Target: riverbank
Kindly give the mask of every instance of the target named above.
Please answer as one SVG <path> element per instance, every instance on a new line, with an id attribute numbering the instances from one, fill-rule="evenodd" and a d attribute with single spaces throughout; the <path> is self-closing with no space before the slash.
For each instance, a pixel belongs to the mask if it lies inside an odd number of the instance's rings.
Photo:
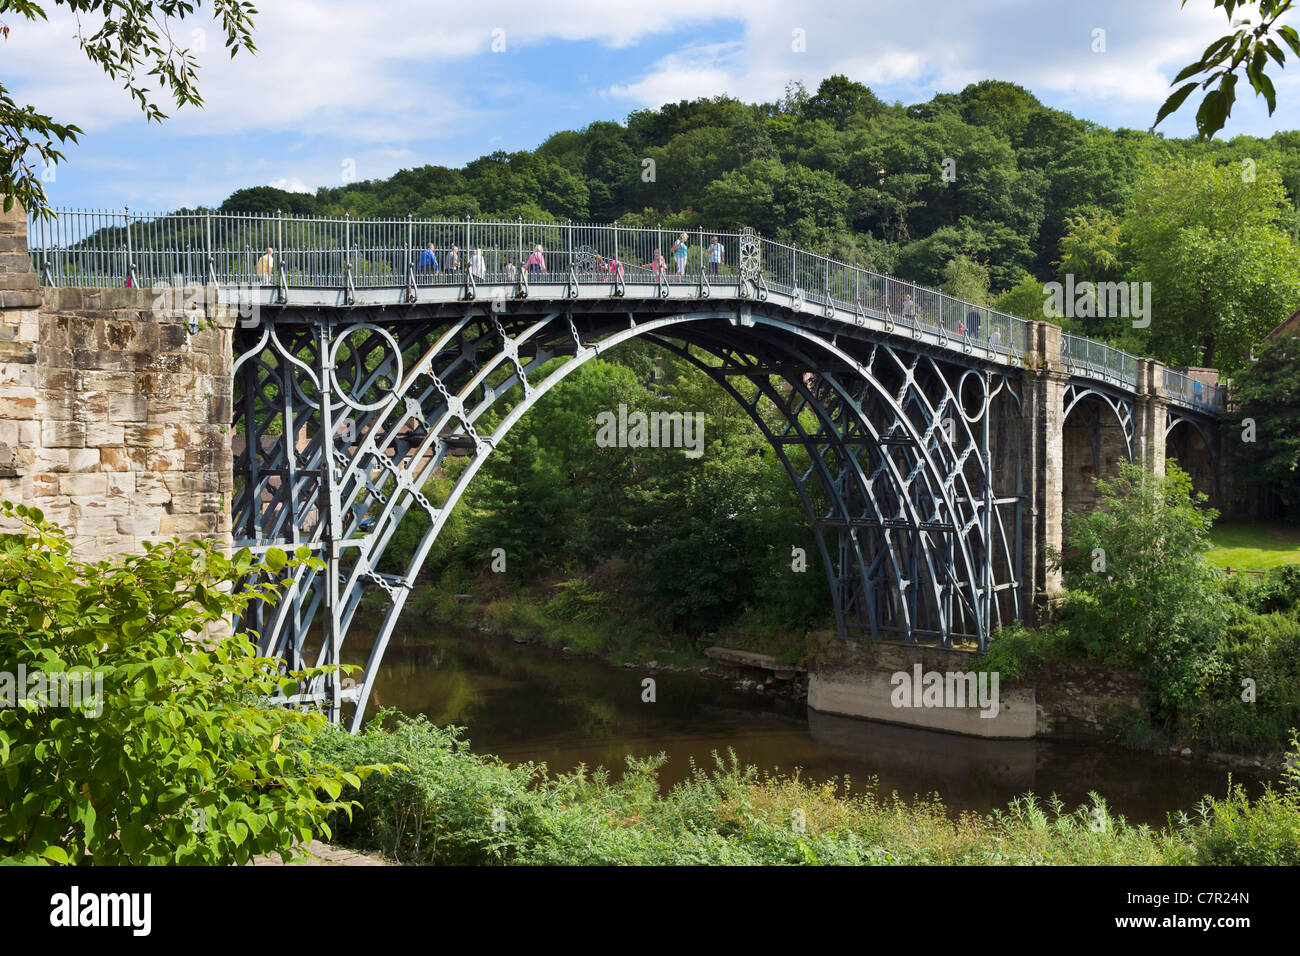
<path id="1" fill-rule="evenodd" d="M 1238 787 L 1222 798 L 1207 797 L 1159 827 L 1133 825 L 1112 811 L 1098 794 L 1076 808 L 1025 794 L 994 812 L 953 814 L 936 798 L 908 802 L 866 780 L 811 782 L 795 774 L 766 775 L 726 754 L 663 793 L 656 780 L 662 758 L 630 759 L 622 777 L 582 769 L 556 776 L 533 762 L 515 765 L 472 751 L 455 729 L 437 726 L 425 718 L 391 715 L 385 726 L 372 725 L 360 736 L 325 728 L 312 743 L 314 755 L 336 765 L 400 764 L 407 769 L 367 778 L 357 796 L 361 806 L 350 819 L 341 815 L 330 822 L 337 841 L 408 863 L 469 864 L 556 864 L 747 865 L 759 864 L 1082 865 L 1300 865 L 1300 794 L 1293 781 L 1252 800 Z"/>
<path id="2" fill-rule="evenodd" d="M 449 593 L 431 585 L 418 585 L 408 602 L 409 614 L 425 622 L 457 626 L 507 637 L 521 644 L 534 644 L 621 667 L 694 674 L 728 682 L 741 691 L 805 701 L 807 694 L 802 634 L 744 619 L 735 626 L 698 637 L 669 633 L 652 623 L 654 617 L 633 602 L 613 602 L 603 592 L 569 581 L 558 588 L 544 583 L 509 593 L 488 589 L 474 593 Z M 717 645 L 770 658 L 773 667 L 748 667 L 710 656 L 709 649 Z M 381 594 L 363 600 L 360 611 L 364 623 L 377 627 L 384 605 Z M 790 677 L 778 677 L 777 664 L 798 671 Z"/>

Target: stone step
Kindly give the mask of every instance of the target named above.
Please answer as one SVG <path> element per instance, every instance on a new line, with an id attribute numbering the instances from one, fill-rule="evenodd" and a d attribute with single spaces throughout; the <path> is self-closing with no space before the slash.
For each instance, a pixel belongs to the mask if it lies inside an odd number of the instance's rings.
<path id="1" fill-rule="evenodd" d="M 704 654 L 712 659 L 726 664 L 772 671 L 780 679 L 791 679 L 798 674 L 806 673 L 806 668 L 780 663 L 773 655 L 727 647 L 715 646 L 705 649 Z"/>

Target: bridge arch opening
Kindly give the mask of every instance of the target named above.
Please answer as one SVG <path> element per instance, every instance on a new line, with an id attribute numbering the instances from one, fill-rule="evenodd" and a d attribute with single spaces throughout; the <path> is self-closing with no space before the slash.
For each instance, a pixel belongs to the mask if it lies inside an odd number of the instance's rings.
<path id="1" fill-rule="evenodd" d="M 1135 439 L 1132 399 L 1090 386 L 1072 382 L 1065 387 L 1062 432 L 1062 506 L 1065 513 L 1091 511 L 1100 500 L 1094 480 L 1116 477 L 1120 462 L 1135 461 Z"/>
<path id="2" fill-rule="evenodd" d="M 335 662 L 365 587 L 379 586 L 391 600 L 354 701 L 353 726 L 358 726 L 384 649 L 418 572 L 467 486 L 516 422 L 545 394 L 577 368 L 620 344 L 640 337 L 671 349 L 708 374 L 748 412 L 784 463 L 813 529 L 841 634 L 946 644 L 967 639 L 982 647 L 993 628 L 1018 616 L 1019 465 L 1018 400 L 1006 375 L 953 367 L 930 354 L 889 343 L 853 344 L 783 317 L 696 305 L 656 316 L 573 311 L 507 315 L 476 307 L 408 323 L 343 322 L 290 310 L 270 320 L 258 340 L 248 342 L 237 377 L 243 429 L 249 438 L 237 464 L 236 522 L 258 539 L 308 539 L 327 559 L 326 571 L 299 570 L 280 605 L 245 625 L 259 632 L 261 650 L 299 665 Z M 379 560 L 410 510 L 424 512 L 429 523 L 404 574 L 381 574 Z M 432 477 L 455 454 L 468 459 L 438 501 L 425 496 Z M 305 627 L 319 612 L 325 624 L 321 647 L 304 659 Z M 1015 471 L 1014 487 L 997 489 L 988 464 Z M 277 421 L 280 433 L 296 436 L 265 447 Z"/>
<path id="3" fill-rule="evenodd" d="M 1216 436 L 1212 430 L 1212 425 L 1187 415 L 1173 415 L 1166 429 L 1165 442 L 1165 462 L 1174 462 L 1189 474 L 1194 490 L 1207 496 L 1211 504 L 1218 505 L 1219 487 L 1217 462 L 1218 454 Z"/>

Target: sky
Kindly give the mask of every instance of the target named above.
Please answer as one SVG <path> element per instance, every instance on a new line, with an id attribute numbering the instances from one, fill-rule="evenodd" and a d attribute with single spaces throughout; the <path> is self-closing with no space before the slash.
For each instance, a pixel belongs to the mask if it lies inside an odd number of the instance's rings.
<path id="1" fill-rule="evenodd" d="M 164 124 L 146 122 L 135 103 L 79 51 L 76 20 L 48 1 L 49 21 L 31 22 L 12 13 L 0 15 L 11 34 L 0 42 L 0 78 L 16 99 L 86 131 L 61 165 L 45 173 L 50 200 L 60 208 L 121 208 L 145 212 L 218 203 L 237 188 L 267 184 L 302 191 L 388 176 L 400 169 L 429 164 L 459 166 L 485 153 L 534 148 L 554 132 L 602 120 L 622 121 L 634 109 L 722 93 L 750 102 L 777 100 L 792 79 L 814 91 L 824 77 L 839 72 L 871 87 L 882 99 L 910 104 L 989 78 L 1022 84 L 1048 106 L 1112 127 L 1149 128 L 1175 74 L 1227 28 L 1227 19 L 1204 0 L 1041 0 L 851 0 L 813 3 L 779 0 L 714 0 L 692 3 L 611 3 L 607 0 L 476 0 L 472 3 L 419 0 L 261 0 L 255 22 L 256 55 L 228 56 L 207 2 L 172 35 L 197 56 L 204 108 L 171 109 Z M 1223 137 L 1300 127 L 1300 63 L 1274 76 L 1279 104 L 1273 117 L 1245 83 Z M 1159 128 L 1171 137 L 1193 134 L 1196 97 Z"/>

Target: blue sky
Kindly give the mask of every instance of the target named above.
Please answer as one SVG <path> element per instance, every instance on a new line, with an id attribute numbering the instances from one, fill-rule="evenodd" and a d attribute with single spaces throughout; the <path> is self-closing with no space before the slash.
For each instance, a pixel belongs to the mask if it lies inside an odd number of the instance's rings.
<path id="1" fill-rule="evenodd" d="M 814 89 L 823 77 L 838 71 L 867 84 L 888 101 L 918 102 L 987 77 L 1020 83 L 1050 105 L 1109 126 L 1149 127 L 1175 73 L 1225 30 L 1226 19 L 1206 0 L 1128 0 L 955 0 L 794 3 L 771 0 L 718 0 L 693 4 L 616 4 L 587 0 L 562 3 L 480 0 L 472 4 L 400 0 L 362 5 L 352 0 L 264 0 L 256 22 L 257 55 L 227 58 L 210 19 L 196 18 L 177 33 L 182 44 L 206 46 L 198 54 L 205 109 L 175 111 L 165 124 L 147 124 L 123 92 L 84 60 L 75 43 L 76 23 L 52 6 L 48 23 L 29 23 L 7 14 L 0 75 L 18 99 L 87 130 L 46 187 L 54 204 L 69 207 L 130 207 L 144 211 L 218 202 L 237 187 L 267 184 L 303 190 L 389 175 L 399 169 L 429 163 L 459 165 L 486 152 L 534 147 L 552 133 L 680 99 L 727 94 L 749 101 L 777 99 L 790 79 Z M 1280 106 L 1273 118 L 1247 88 L 1224 134 L 1267 134 L 1300 125 L 1300 63 L 1277 77 Z M 1194 108 L 1186 108 L 1160 128 L 1171 136 L 1191 133 Z M 1105 51 L 1096 51 L 1095 30 L 1105 30 Z"/>

